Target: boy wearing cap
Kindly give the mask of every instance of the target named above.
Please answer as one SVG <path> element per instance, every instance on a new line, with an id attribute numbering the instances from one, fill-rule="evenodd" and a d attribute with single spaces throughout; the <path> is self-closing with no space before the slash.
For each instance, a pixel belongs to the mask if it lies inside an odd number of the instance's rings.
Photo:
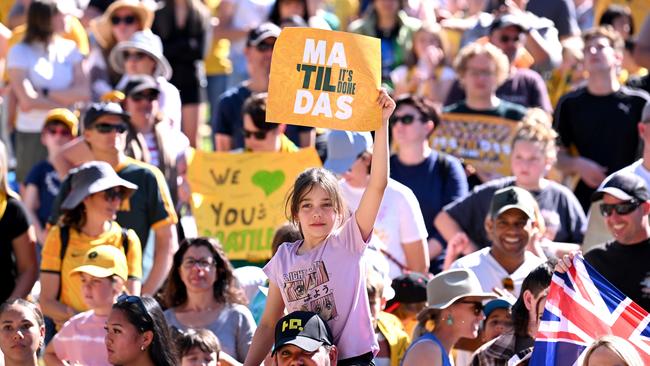
<path id="1" fill-rule="evenodd" d="M 492 199 L 488 217 L 485 221 L 486 231 L 491 238 L 493 243 L 491 247 L 487 247 L 461 258 L 452 263 L 451 268 L 465 268 L 474 271 L 485 291 L 491 291 L 496 288 L 503 288 L 510 291 L 515 297 L 519 295 L 522 282 L 529 272 L 540 264 L 543 260 L 526 250 L 538 231 L 539 226 L 535 213 L 535 200 L 529 192 L 519 187 L 508 187 L 496 191 Z"/>
<path id="2" fill-rule="evenodd" d="M 78 118 L 74 113 L 65 108 L 56 108 L 48 112 L 41 134 L 41 142 L 46 148 L 48 153 L 46 159 L 36 164 L 28 174 L 25 180 L 25 189 L 23 193 L 23 201 L 35 230 L 38 242 L 42 244 L 45 240 L 46 233 L 44 229 L 51 211 L 52 205 L 59 190 L 61 182 L 59 177 L 52 164 L 53 157 L 60 151 L 61 147 L 77 136 L 78 126 Z"/>
<path id="3" fill-rule="evenodd" d="M 336 366 L 338 352 L 337 348 L 334 344 L 332 335 L 328 325 L 320 316 L 314 313 L 301 311 L 296 311 L 282 318 L 276 323 L 275 332 L 275 341 L 272 352 L 274 364 L 278 366 L 292 365 L 296 362 L 317 366 Z"/>
<path id="4" fill-rule="evenodd" d="M 128 276 L 127 260 L 122 250 L 112 245 L 99 245 L 85 252 L 83 264 L 69 272 L 74 276 L 80 276 L 84 300 L 89 310 L 76 315 L 66 322 L 48 345 L 44 357 L 47 365 L 61 364 L 63 360 L 71 364 L 92 365 L 109 365 L 108 356 L 104 342 L 106 332 L 104 328 L 113 304 L 118 296 L 124 291 L 124 286 Z"/>

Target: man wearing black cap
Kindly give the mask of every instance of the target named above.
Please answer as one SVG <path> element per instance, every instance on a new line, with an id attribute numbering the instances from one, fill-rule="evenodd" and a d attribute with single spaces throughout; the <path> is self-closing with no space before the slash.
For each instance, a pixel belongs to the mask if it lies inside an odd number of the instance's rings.
<path id="1" fill-rule="evenodd" d="M 121 178 L 135 184 L 139 187 L 129 199 L 129 211 L 118 211 L 116 221 L 123 227 L 133 229 L 140 239 L 144 253 L 151 231 L 153 231 L 154 237 L 155 252 L 151 271 L 142 288 L 142 294 L 154 294 L 162 285 L 171 267 L 173 255 L 178 247 L 175 225 L 178 220 L 164 176 L 156 167 L 133 159 L 125 155 L 125 151 L 127 131 L 130 127 L 130 115 L 124 111 L 120 105 L 115 103 L 95 103 L 89 107 L 83 120 L 84 124 L 83 139 L 93 155 L 78 157 L 84 159 L 93 159 L 109 163 Z M 69 176 L 62 184 L 59 193 L 52 207 L 52 213 L 48 221 L 52 226 L 57 223 L 60 213 L 60 205 L 70 191 L 70 181 Z"/>
<path id="2" fill-rule="evenodd" d="M 272 54 L 275 42 L 281 31 L 279 27 L 272 23 L 266 22 L 251 30 L 248 34 L 244 52 L 246 59 L 249 78 L 240 84 L 226 91 L 220 98 L 217 114 L 215 119 L 210 122 L 214 136 L 215 151 L 227 151 L 245 148 L 242 108 L 246 99 L 253 94 L 267 92 L 268 88 Z M 298 145 L 302 147 L 315 145 L 315 133 L 313 128 L 292 126 L 293 131 L 286 131 L 294 143 L 299 139 Z M 290 136 L 294 130 L 298 138 Z"/>
<path id="3" fill-rule="evenodd" d="M 585 259 L 600 273 L 617 288 L 646 310 L 650 312 L 650 265 L 648 261 L 650 257 L 650 223 L 648 215 L 650 214 L 650 194 L 644 180 L 637 175 L 627 172 L 622 172 L 614 175 L 593 195 L 592 200 L 596 201 L 602 199 L 599 209 L 604 217 L 607 226 L 614 239 L 593 248 L 585 254 Z"/>
<path id="4" fill-rule="evenodd" d="M 272 353 L 274 364 L 280 366 L 298 364 L 302 365 L 325 366 L 336 366 L 337 362 L 337 349 L 333 341 L 333 337 L 327 324 L 319 315 L 309 312 L 296 311 L 280 319 L 276 325 L 275 330 L 275 341 Z"/>

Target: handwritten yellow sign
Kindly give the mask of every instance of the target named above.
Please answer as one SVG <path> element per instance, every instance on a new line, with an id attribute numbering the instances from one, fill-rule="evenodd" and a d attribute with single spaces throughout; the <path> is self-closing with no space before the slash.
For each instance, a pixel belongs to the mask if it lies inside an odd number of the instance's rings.
<path id="1" fill-rule="evenodd" d="M 510 175 L 510 159 L 512 138 L 519 124 L 510 120 L 497 117 L 472 114 L 449 113 L 441 115 L 441 121 L 431 138 L 431 144 L 432 148 L 452 155 L 484 171 L 498 173 L 502 175 Z"/>
<path id="2" fill-rule="evenodd" d="M 286 194 L 299 174 L 307 168 L 322 166 L 315 148 L 310 148 L 291 153 L 223 153 L 196 151 L 188 169 L 188 178 L 192 193 L 192 208 L 197 224 L 199 235 L 216 238 L 221 242 L 229 258 L 256 261 L 267 259 L 271 257 L 271 242 L 276 228 L 286 221 L 284 201 Z"/>
<path id="3" fill-rule="evenodd" d="M 272 59 L 267 108 L 267 122 L 281 123 L 356 131 L 370 131 L 378 129 L 381 125 L 381 110 L 376 101 L 381 80 L 381 55 L 379 39 L 350 33 L 330 31 L 310 28 L 284 28 L 275 44 Z"/>

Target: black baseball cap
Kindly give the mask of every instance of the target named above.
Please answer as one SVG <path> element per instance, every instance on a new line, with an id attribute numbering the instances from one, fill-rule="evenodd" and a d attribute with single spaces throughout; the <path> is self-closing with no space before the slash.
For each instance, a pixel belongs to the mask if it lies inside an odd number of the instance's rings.
<path id="1" fill-rule="evenodd" d="M 249 31 L 247 37 L 246 46 L 256 46 L 268 38 L 278 38 L 280 34 L 281 30 L 278 26 L 270 22 L 266 22 L 261 24 L 257 27 Z"/>
<path id="2" fill-rule="evenodd" d="M 512 186 L 503 188 L 495 192 L 491 201 L 489 213 L 490 213 L 490 217 L 494 219 L 506 211 L 514 208 L 518 209 L 525 213 L 530 219 L 535 219 L 535 200 L 531 194 L 524 189 L 517 187 Z"/>
<path id="3" fill-rule="evenodd" d="M 621 200 L 627 201 L 635 199 L 639 201 L 646 201 L 650 200 L 650 193 L 644 180 L 639 176 L 630 172 L 619 172 L 609 177 L 601 187 L 591 196 L 592 202 L 602 199 L 605 193 L 609 194 Z"/>
<path id="4" fill-rule="evenodd" d="M 91 126 L 97 119 L 104 115 L 113 115 L 117 116 L 122 117 L 125 121 L 130 123 L 130 115 L 122 109 L 122 108 L 118 103 L 110 102 L 104 102 L 100 103 L 94 103 L 90 105 L 85 114 L 84 119 L 84 127 L 87 128 Z"/>
<path id="5" fill-rule="evenodd" d="M 130 76 L 127 82 L 122 91 L 127 97 L 133 94 L 147 90 L 153 90 L 157 93 L 161 92 L 160 91 L 158 84 L 155 79 L 151 76 L 144 74 L 136 75 Z"/>
<path id="6" fill-rule="evenodd" d="M 427 298 L 426 288 L 428 281 L 428 277 L 423 274 L 415 272 L 409 272 L 411 273 L 401 275 L 393 279 L 391 286 L 395 292 L 395 296 L 387 302 L 386 306 L 387 312 L 391 312 L 401 303 L 405 303 L 403 304 L 426 302 Z"/>
<path id="7" fill-rule="evenodd" d="M 313 352 L 323 345 L 334 345 L 333 337 L 330 329 L 325 321 L 317 314 L 312 312 L 296 311 L 280 319 L 277 323 L 275 329 L 275 342 L 272 353 L 274 355 L 277 350 L 286 345 L 294 345 L 308 352 Z"/>

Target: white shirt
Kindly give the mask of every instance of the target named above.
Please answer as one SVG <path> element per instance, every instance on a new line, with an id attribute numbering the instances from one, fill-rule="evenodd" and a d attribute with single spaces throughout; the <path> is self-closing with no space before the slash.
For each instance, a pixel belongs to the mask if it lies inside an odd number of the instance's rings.
<path id="1" fill-rule="evenodd" d="M 74 80 L 74 67 L 82 61 L 83 57 L 74 42 L 60 37 L 54 37 L 51 43 L 45 47 L 42 43 L 27 44 L 22 41 L 10 48 L 7 58 L 7 69 L 21 69 L 26 71 L 26 77 L 38 92 L 45 88 L 51 90 L 62 90 L 70 87 Z M 36 133 L 40 132 L 49 109 L 33 109 L 26 112 L 18 110 L 16 124 L 16 130 L 23 132 Z"/>
<path id="2" fill-rule="evenodd" d="M 407 187 L 393 179 L 389 179 L 376 219 L 373 232 L 373 242 L 375 237 L 381 241 L 385 250 L 401 263 L 405 265 L 406 260 L 402 244 L 422 240 L 427 238 L 426 226 L 416 198 L 412 191 Z M 354 212 L 358 208 L 364 189 L 351 187 L 345 180 L 339 181 L 342 194 L 349 208 Z M 402 274 L 401 268 L 388 258 L 389 268 L 389 275 L 392 279 Z"/>
<path id="3" fill-rule="evenodd" d="M 518 297 L 520 292 L 522 283 L 525 278 L 531 271 L 544 262 L 543 260 L 527 250 L 524 255 L 524 262 L 512 273 L 508 273 L 497 261 L 491 254 L 491 248 L 487 247 L 458 259 L 452 263 L 451 268 L 462 268 L 472 270 L 478 278 L 483 290 L 487 292 L 493 291 L 494 288 L 503 288 L 503 279 L 508 278 L 513 279 L 514 287 L 513 295 Z"/>

